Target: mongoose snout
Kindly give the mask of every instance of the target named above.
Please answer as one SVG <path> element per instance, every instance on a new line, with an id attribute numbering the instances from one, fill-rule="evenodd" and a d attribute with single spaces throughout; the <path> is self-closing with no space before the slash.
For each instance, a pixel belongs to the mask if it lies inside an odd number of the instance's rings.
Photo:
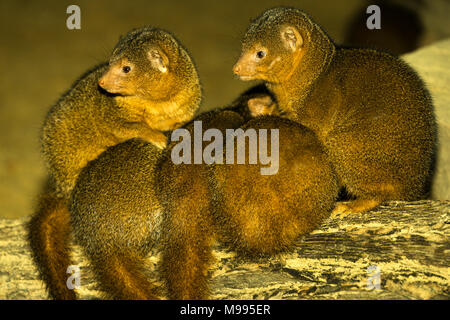
<path id="1" fill-rule="evenodd" d="M 134 65 L 125 59 L 121 60 L 108 66 L 108 68 L 101 77 L 98 82 L 99 86 L 108 92 L 114 94 L 118 94 L 122 96 L 129 96 L 136 95 L 138 90 L 133 86 L 134 82 L 135 74 L 139 72 Z M 145 90 L 150 91 L 148 88 Z"/>
<path id="2" fill-rule="evenodd" d="M 240 80 L 247 81 L 252 80 L 254 79 L 255 71 L 254 64 L 247 62 L 247 60 L 251 60 L 251 57 L 246 56 L 248 57 L 241 57 L 238 62 L 234 65 L 233 69 L 233 73 L 237 76 L 238 76 Z"/>

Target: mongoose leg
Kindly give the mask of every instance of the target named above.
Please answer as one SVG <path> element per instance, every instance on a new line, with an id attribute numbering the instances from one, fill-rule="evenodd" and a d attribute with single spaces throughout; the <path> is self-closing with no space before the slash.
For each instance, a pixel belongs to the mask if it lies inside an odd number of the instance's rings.
<path id="1" fill-rule="evenodd" d="M 163 149 L 165 148 L 167 143 L 167 139 L 165 135 L 161 132 L 153 129 L 149 127 L 146 123 L 140 122 L 127 122 L 123 121 L 114 131 L 114 135 L 118 138 L 120 142 L 134 138 L 140 138 L 157 146 L 158 148 Z"/>
<path id="2" fill-rule="evenodd" d="M 91 259 L 94 272 L 100 286 L 101 290 L 105 292 L 108 298 L 119 300 L 153 300 L 158 298 L 155 294 L 154 287 L 145 273 L 145 269 L 144 258 L 139 254 L 132 252 L 121 252 L 110 254 L 89 254 Z"/>
<path id="3" fill-rule="evenodd" d="M 70 259 L 69 250 L 70 232 L 69 213 L 66 201 L 49 193 L 41 196 L 38 210 L 29 223 L 29 238 L 31 246 L 33 258 L 39 270 L 41 278 L 45 281 L 50 297 L 63 300 L 70 299 L 76 299 L 75 291 L 68 289 L 66 282 L 69 276 L 66 272 L 68 266 L 72 264 Z"/>

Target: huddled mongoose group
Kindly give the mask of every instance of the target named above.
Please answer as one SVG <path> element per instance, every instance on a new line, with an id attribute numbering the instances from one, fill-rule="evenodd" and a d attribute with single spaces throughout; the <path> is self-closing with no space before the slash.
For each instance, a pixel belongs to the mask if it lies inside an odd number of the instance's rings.
<path id="1" fill-rule="evenodd" d="M 65 283 L 67 266 L 71 264 L 68 251 L 69 234 L 69 213 L 66 208 L 80 171 L 91 161 L 96 158 L 109 147 L 133 138 L 138 138 L 151 143 L 160 149 L 166 146 L 166 137 L 163 131 L 171 130 L 190 120 L 199 107 L 201 99 L 201 88 L 199 78 L 192 59 L 184 48 L 170 33 L 156 28 L 144 27 L 130 32 L 119 40 L 108 63 L 103 64 L 84 74 L 59 100 L 50 110 L 45 120 L 42 132 L 43 154 L 48 167 L 49 176 L 45 189 L 42 193 L 36 213 L 30 223 L 29 236 L 34 259 L 40 270 L 41 275 L 46 281 L 51 297 L 74 297 L 73 291 L 68 290 Z"/>
<path id="2" fill-rule="evenodd" d="M 163 212 L 161 232 L 161 244 L 162 252 L 161 273 L 166 285 L 169 299 L 204 299 L 209 296 L 208 279 L 208 271 L 213 261 L 211 246 L 214 240 L 220 240 L 244 256 L 268 255 L 289 249 L 298 236 L 310 232 L 331 213 L 338 192 L 337 181 L 333 170 L 323 148 L 314 133 L 307 128 L 292 121 L 272 116 L 259 117 L 244 123 L 237 112 L 228 109 L 200 115 L 197 119 L 202 120 L 203 129 L 217 128 L 223 131 L 235 128 L 250 129 L 271 129 L 275 128 L 279 130 L 279 171 L 273 175 L 261 175 L 262 163 L 249 164 L 247 153 L 245 164 L 188 165 L 184 164 L 176 165 L 170 161 L 171 145 L 164 152 L 157 170 L 157 189 Z M 237 153 L 237 143 L 233 153 Z"/>
<path id="3" fill-rule="evenodd" d="M 431 99 L 421 80 L 412 69 L 399 59 L 382 52 L 337 46 L 311 18 L 298 9 L 279 7 L 266 11 L 251 23 L 243 39 L 241 57 L 232 70 L 243 80 L 261 80 L 265 83 L 253 87 L 226 107 L 194 116 L 201 99 L 200 82 L 195 68 L 186 50 L 169 33 L 153 28 L 136 29 L 121 39 L 113 52 L 109 65 L 101 66 L 82 77 L 50 111 L 44 126 L 43 144 L 50 175 L 36 214 L 30 225 L 30 241 L 35 260 L 52 297 L 58 299 L 76 299 L 74 292 L 66 288 L 66 268 L 71 263 L 68 245 L 71 233 L 89 257 L 97 280 L 107 299 L 156 299 L 162 293 L 145 275 L 144 258 L 155 244 L 162 252 L 160 271 L 169 299 L 200 299 L 209 297 L 208 270 L 213 262 L 211 248 L 214 240 L 222 241 L 244 256 L 267 255 L 289 249 L 297 237 L 314 229 L 333 211 L 337 214 L 370 210 L 387 200 L 414 200 L 426 197 L 431 178 L 436 147 L 436 126 Z M 194 121 L 202 121 L 202 129 L 274 129 L 279 129 L 279 171 L 273 175 L 261 175 L 262 164 L 175 164 L 170 157 L 178 141 L 167 141 L 164 132 L 180 127 L 193 134 Z M 345 189 L 354 199 L 345 203 L 335 203 L 340 189 Z"/>

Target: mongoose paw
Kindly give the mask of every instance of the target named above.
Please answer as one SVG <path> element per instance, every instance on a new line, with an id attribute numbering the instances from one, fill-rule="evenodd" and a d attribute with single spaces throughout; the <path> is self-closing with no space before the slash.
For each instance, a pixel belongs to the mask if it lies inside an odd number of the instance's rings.
<path id="1" fill-rule="evenodd" d="M 348 215 L 349 214 L 353 213 L 352 209 L 347 203 L 341 202 L 339 203 L 337 203 L 331 214 L 331 217 L 336 218 L 342 218 Z"/>
<path id="2" fill-rule="evenodd" d="M 380 204 L 380 201 L 372 199 L 368 200 L 364 200 L 355 200 L 347 202 L 339 202 L 331 213 L 331 217 L 338 218 L 342 218 L 350 214 L 360 213 L 372 210 Z"/>

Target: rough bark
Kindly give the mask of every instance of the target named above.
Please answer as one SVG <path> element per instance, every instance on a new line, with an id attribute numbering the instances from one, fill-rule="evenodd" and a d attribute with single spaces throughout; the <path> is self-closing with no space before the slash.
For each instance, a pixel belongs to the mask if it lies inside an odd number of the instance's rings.
<path id="1" fill-rule="evenodd" d="M 249 260 L 239 257 L 225 247 L 217 245 L 214 250 L 216 261 L 212 269 L 212 290 L 214 299 L 450 299 L 450 262 L 449 223 L 450 201 L 419 201 L 415 202 L 392 202 L 371 212 L 330 218 L 317 230 L 299 240 L 292 251 L 274 257 Z M 31 260 L 25 229 L 27 219 L 8 220 L 0 218 L 0 299 L 47 299 L 47 294 Z M 77 290 L 81 299 L 98 299 L 100 295 L 92 278 L 87 262 L 78 246 L 74 246 L 74 257 L 81 269 L 81 288 Z M 155 252 L 148 258 L 149 274 L 160 285 L 157 270 L 159 255 Z M 367 269 L 371 266 L 379 271 L 380 289 L 370 289 L 367 282 L 376 278 L 376 274 Z"/>

